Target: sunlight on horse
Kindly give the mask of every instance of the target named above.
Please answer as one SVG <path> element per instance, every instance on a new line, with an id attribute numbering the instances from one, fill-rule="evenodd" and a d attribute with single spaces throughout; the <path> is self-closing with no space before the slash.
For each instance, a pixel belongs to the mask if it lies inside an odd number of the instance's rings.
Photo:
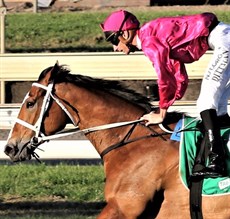
<path id="1" fill-rule="evenodd" d="M 131 125 L 91 132 L 86 135 L 102 158 L 104 163 L 104 170 L 106 179 L 104 192 L 107 204 L 97 219 L 135 219 L 140 218 L 147 219 L 151 218 L 166 219 L 179 219 L 190 218 L 189 205 L 189 191 L 182 183 L 179 174 L 179 142 L 170 140 L 170 135 L 162 131 L 158 125 L 147 127 L 141 123 L 136 123 Z M 123 87 L 119 82 L 92 78 L 80 75 L 73 75 L 63 66 L 57 64 L 44 70 L 39 77 L 38 82 L 41 86 L 32 86 L 24 100 L 18 116 L 18 120 L 25 122 L 17 122 L 12 129 L 5 148 L 5 153 L 14 161 L 21 161 L 31 159 L 35 149 L 32 142 L 36 142 L 41 134 L 50 135 L 64 129 L 67 123 L 73 123 L 81 129 L 118 122 L 137 120 L 144 114 L 152 110 L 147 98 Z M 204 197 L 202 201 L 202 206 L 204 219 L 230 219 L 230 195 Z M 46 87 L 53 82 L 51 91 L 54 97 L 58 99 L 71 115 L 71 119 L 63 109 L 52 98 L 47 100 L 47 105 L 41 123 L 40 132 L 38 133 L 36 124 L 40 117 L 43 101 L 47 92 Z M 169 113 L 164 124 L 173 130 L 176 124 L 182 115 L 176 112 Z M 111 146 L 116 146 L 113 150 L 106 150 Z"/>

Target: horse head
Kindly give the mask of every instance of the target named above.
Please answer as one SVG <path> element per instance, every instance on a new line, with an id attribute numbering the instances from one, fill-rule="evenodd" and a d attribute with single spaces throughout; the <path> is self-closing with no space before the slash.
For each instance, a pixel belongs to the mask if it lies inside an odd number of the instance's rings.
<path id="1" fill-rule="evenodd" d="M 69 71 L 67 70 L 63 71 L 61 65 L 60 67 L 57 62 L 53 67 L 49 67 L 42 71 L 37 82 L 32 84 L 31 88 L 25 97 L 22 104 L 17 118 L 15 124 L 11 130 L 8 139 L 7 144 L 5 147 L 5 153 L 10 157 L 12 161 L 21 161 L 31 159 L 31 155 L 34 155 L 34 151 L 38 145 L 43 142 L 38 142 L 39 137 L 42 135 L 49 135 L 63 129 L 70 120 L 66 113 L 62 110 L 60 104 L 55 103 L 53 94 L 55 90 L 56 79 L 61 77 Z"/>

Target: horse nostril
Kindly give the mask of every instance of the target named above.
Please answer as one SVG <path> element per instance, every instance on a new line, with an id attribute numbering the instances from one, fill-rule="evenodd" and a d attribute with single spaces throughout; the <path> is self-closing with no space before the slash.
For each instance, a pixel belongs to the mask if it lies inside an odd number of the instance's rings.
<path id="1" fill-rule="evenodd" d="M 9 155 L 13 149 L 12 147 L 8 146 L 6 146 L 4 151 L 6 155 Z"/>

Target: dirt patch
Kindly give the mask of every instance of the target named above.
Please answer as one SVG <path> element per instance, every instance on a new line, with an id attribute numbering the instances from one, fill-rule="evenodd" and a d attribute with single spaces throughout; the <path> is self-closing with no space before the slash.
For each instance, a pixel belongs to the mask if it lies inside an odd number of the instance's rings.
<path id="1" fill-rule="evenodd" d="M 100 212 L 105 205 L 105 202 L 80 202 L 61 200 L 48 200 L 44 201 L 40 200 L 41 201 L 26 201 L 10 202 L 6 202 L 0 203 L 0 218 L 13 218 L 17 217 L 24 218 L 50 218 L 48 219 L 55 218 L 78 218 L 79 216 L 83 216 L 80 218 L 87 218 L 91 217 L 95 218 Z"/>

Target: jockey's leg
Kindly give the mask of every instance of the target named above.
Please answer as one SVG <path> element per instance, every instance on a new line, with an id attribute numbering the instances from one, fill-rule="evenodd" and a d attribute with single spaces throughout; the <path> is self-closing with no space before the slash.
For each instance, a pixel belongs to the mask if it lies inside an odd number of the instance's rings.
<path id="1" fill-rule="evenodd" d="M 208 42 L 210 47 L 214 50 L 213 56 L 205 73 L 202 81 L 201 90 L 197 103 L 198 109 L 201 115 L 201 118 L 205 129 L 205 133 L 208 139 L 210 152 L 209 155 L 209 162 L 208 166 L 204 168 L 200 171 L 193 171 L 193 176 L 211 176 L 215 177 L 218 176 L 225 175 L 224 152 L 221 140 L 220 133 L 220 128 L 217 115 L 221 116 L 227 113 L 227 100 L 229 96 L 230 70 L 230 40 L 229 36 L 230 32 L 230 26 L 223 23 L 219 23 L 210 34 L 208 38 Z"/>
<path id="2" fill-rule="evenodd" d="M 210 109 L 202 112 L 201 111 L 201 116 L 205 131 L 205 135 L 207 135 L 208 143 L 207 147 L 208 146 L 209 148 L 208 165 L 201 170 L 197 171 L 193 171 L 193 176 L 215 177 L 226 176 L 226 166 L 225 159 L 224 154 L 225 156 L 224 150 L 221 139 L 220 133 L 220 129 L 217 115 L 215 109 Z"/>

